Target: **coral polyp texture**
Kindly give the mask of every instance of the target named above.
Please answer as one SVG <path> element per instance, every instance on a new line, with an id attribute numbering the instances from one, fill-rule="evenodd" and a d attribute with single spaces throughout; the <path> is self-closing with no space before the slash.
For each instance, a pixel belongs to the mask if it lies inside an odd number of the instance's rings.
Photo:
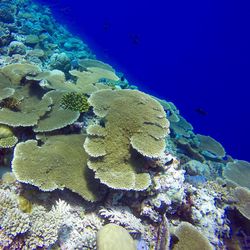
<path id="1" fill-rule="evenodd" d="M 18 181 L 34 185 L 45 191 L 49 191 L 66 188 L 70 189 L 90 201 L 94 201 L 98 199 L 99 192 L 98 188 L 99 188 L 98 182 L 93 177 L 93 173 L 87 167 L 87 161 L 88 157 L 83 148 L 82 145 L 85 139 L 83 135 L 74 134 L 76 135 L 67 135 L 53 136 L 46 138 L 42 146 L 38 146 L 38 141 L 34 140 L 27 140 L 29 141 L 19 143 L 16 147 L 14 153 L 14 158 L 12 162 L 12 168 Z"/>
<path id="2" fill-rule="evenodd" d="M 78 93 L 74 92 L 70 92 L 63 95 L 61 101 L 61 106 L 65 109 L 74 110 L 72 111 L 86 112 L 88 111 L 90 106 L 89 105 L 87 101 L 87 98 L 85 94 Z"/>
<path id="3" fill-rule="evenodd" d="M 84 144 L 85 150 L 91 157 L 88 162 L 88 166 L 95 171 L 95 177 L 100 179 L 101 182 L 113 188 L 129 190 L 142 190 L 147 188 L 150 184 L 150 176 L 143 167 L 145 164 L 145 157 L 158 157 L 164 152 L 165 146 L 165 138 L 168 134 L 169 121 L 166 118 L 165 113 L 162 107 L 158 102 L 142 92 L 131 90 L 102 90 L 92 94 L 89 100 L 90 105 L 93 106 L 94 112 L 99 117 L 104 119 L 105 126 L 91 126 L 87 129 L 88 137 Z"/>

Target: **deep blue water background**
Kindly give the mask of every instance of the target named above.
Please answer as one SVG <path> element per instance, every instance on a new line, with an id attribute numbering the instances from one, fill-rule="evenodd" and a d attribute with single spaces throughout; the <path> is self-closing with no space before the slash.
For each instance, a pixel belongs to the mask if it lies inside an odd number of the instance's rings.
<path id="1" fill-rule="evenodd" d="M 250 160 L 250 128 L 249 124 L 250 110 L 249 100 L 250 68 L 250 1 L 233 0 L 200 0 L 190 1 L 178 0 L 174 1 L 164 0 L 128 0 L 124 1 L 106 0 L 87 1 L 65 0 L 43 0 L 38 1 L 51 6 L 56 19 L 67 26 L 73 33 L 83 38 L 94 52 L 98 58 L 111 64 L 118 70 L 124 72 L 127 79 L 138 86 L 143 91 L 174 102 L 186 119 L 193 124 L 196 132 L 212 136 L 223 144 L 227 152 L 235 158 Z M 208 115 L 202 115 L 195 110 L 200 109 L 205 111 Z"/>

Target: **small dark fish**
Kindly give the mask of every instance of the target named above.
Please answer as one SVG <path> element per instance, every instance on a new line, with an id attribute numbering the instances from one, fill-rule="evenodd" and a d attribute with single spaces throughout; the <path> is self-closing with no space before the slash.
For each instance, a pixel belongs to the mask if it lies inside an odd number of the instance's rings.
<path id="1" fill-rule="evenodd" d="M 107 21 L 104 21 L 103 25 L 103 29 L 105 32 L 109 31 L 110 27 L 110 25 L 109 21 L 105 20 Z"/>
<path id="2" fill-rule="evenodd" d="M 141 44 L 140 43 L 140 36 L 137 34 L 130 34 L 129 36 L 131 40 L 132 44 L 137 45 Z"/>
<path id="3" fill-rule="evenodd" d="M 59 8 L 59 11 L 66 15 L 67 15 L 72 12 L 70 7 L 64 6 L 66 7 L 63 7 Z"/>
<path id="4" fill-rule="evenodd" d="M 200 115 L 205 116 L 208 114 L 204 109 L 200 108 L 196 108 L 195 111 L 196 112 Z"/>

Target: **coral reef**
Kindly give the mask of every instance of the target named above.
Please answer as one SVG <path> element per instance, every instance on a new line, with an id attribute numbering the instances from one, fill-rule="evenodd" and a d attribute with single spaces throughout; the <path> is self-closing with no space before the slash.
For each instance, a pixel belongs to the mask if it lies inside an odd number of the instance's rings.
<path id="1" fill-rule="evenodd" d="M 174 103 L 143 93 L 110 65 L 97 59 L 82 40 L 74 36 L 61 25 L 54 20 L 49 8 L 29 0 L 2 0 L 0 4 L 0 201 L 0 248 L 5 250 L 60 249 L 64 250 L 127 249 L 147 250 L 178 249 L 232 249 L 247 248 L 250 233 L 249 222 L 250 201 L 249 194 L 249 162 L 234 159 L 227 155 L 222 145 L 211 137 L 194 133 L 195 129 L 180 113 Z"/>

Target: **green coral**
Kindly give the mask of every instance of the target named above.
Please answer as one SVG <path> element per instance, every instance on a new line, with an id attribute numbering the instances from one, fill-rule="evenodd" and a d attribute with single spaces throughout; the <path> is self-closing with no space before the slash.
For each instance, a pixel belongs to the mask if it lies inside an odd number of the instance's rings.
<path id="1" fill-rule="evenodd" d="M 44 144 L 41 147 L 37 145 L 39 141 L 31 140 L 17 144 L 14 151 L 14 158 L 12 162 L 12 169 L 18 181 L 34 185 L 45 191 L 51 191 L 57 189 L 62 189 L 67 188 L 77 193 L 87 200 L 90 201 L 96 201 L 99 197 L 99 186 L 98 181 L 94 179 L 93 172 L 87 168 L 87 161 L 88 157 L 84 150 L 83 146 L 82 146 L 85 139 L 85 136 L 77 134 L 73 134 L 69 135 L 50 136 L 42 139 Z"/>
<path id="2" fill-rule="evenodd" d="M 90 106 L 88 103 L 86 95 L 82 93 L 71 92 L 63 95 L 61 101 L 61 106 L 65 109 L 74 110 L 72 111 L 86 112 L 88 111 Z"/>

